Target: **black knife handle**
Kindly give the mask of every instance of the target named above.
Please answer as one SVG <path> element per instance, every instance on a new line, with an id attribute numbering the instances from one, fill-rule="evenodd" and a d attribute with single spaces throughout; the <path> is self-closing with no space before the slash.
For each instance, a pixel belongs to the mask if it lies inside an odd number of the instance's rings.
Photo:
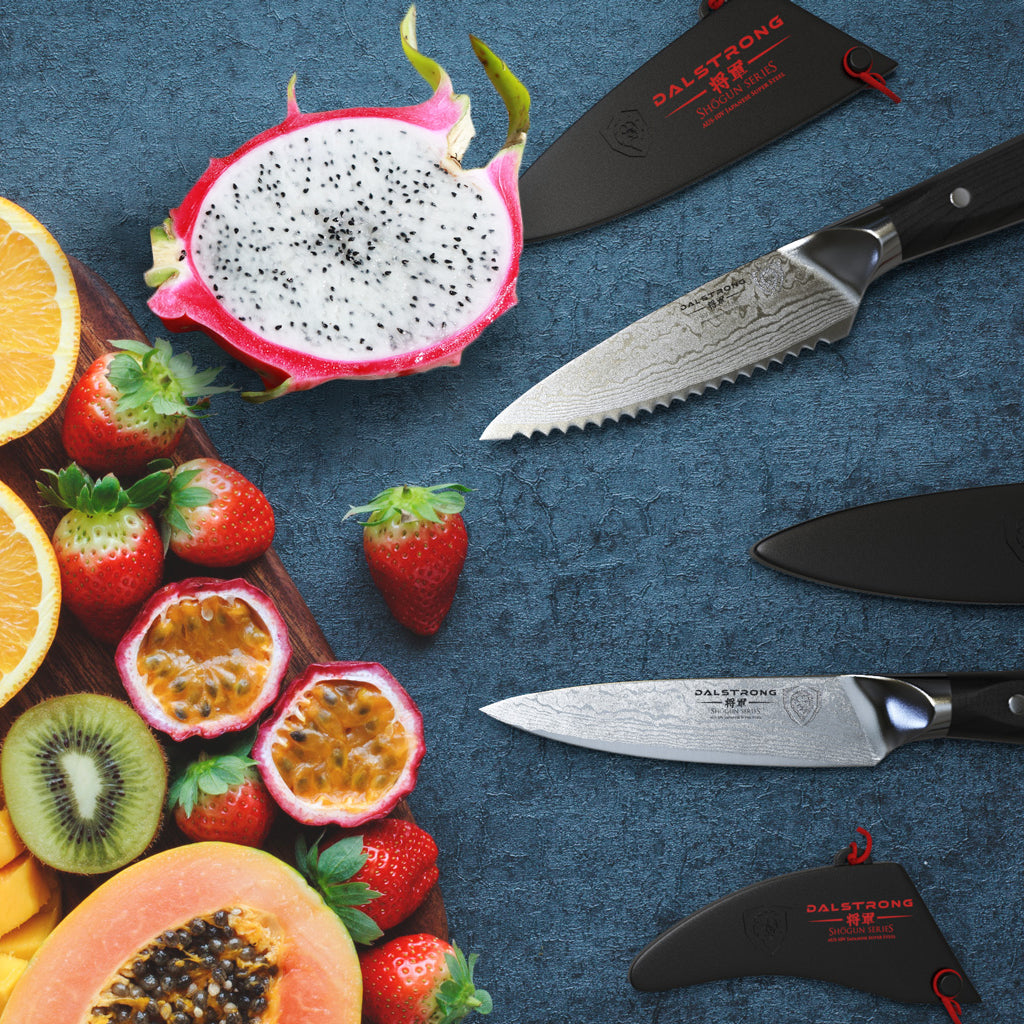
<path id="1" fill-rule="evenodd" d="M 953 738 L 1024 743 L 1024 673 L 963 673 L 906 677 L 909 681 L 919 685 L 935 697 L 948 696 L 951 708 L 950 726 L 946 735 Z"/>
<path id="2" fill-rule="evenodd" d="M 904 262 L 1024 221 L 1024 133 L 959 164 L 921 183 L 882 201 L 881 205 L 895 226 L 900 238 Z"/>

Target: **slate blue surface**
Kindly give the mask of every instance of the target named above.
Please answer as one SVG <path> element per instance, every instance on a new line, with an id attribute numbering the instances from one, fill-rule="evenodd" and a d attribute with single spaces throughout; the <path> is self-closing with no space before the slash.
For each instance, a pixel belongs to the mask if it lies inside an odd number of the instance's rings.
<path id="1" fill-rule="evenodd" d="M 1024 822 L 1020 748 L 964 742 L 922 744 L 897 752 L 875 770 L 799 771 L 656 763 L 565 747 L 512 731 L 477 713 L 480 705 L 519 692 L 559 685 L 647 676 L 1009 669 L 1024 665 L 1024 613 L 1019 609 L 915 604 L 828 590 L 768 572 L 747 559 L 748 545 L 769 532 L 839 507 L 927 490 L 1021 480 L 1022 231 L 1016 229 L 904 267 L 873 287 L 850 339 L 723 391 L 604 429 L 492 445 L 476 440 L 493 414 L 560 364 L 636 318 L 714 276 L 1024 130 L 1019 57 L 1024 39 L 1021 1 L 808 0 L 808 9 L 895 57 L 901 106 L 867 94 L 719 175 L 640 213 L 586 233 L 528 248 L 521 262 L 520 303 L 468 349 L 461 367 L 396 381 L 333 384 L 257 408 L 229 398 L 207 426 L 224 457 L 265 487 L 279 514 L 278 549 L 339 656 L 383 661 L 406 686 L 424 711 L 429 749 L 411 806 L 442 847 L 442 884 L 454 937 L 481 954 L 478 970 L 502 1022 L 787 1021 L 906 1024 L 947 1019 L 940 1007 L 905 1006 L 820 981 L 732 979 L 656 996 L 636 994 L 625 981 L 630 957 L 660 930 L 709 901 L 768 875 L 824 864 L 864 826 L 874 833 L 877 857 L 903 863 L 985 1001 L 963 1009 L 966 1024 L 1014 1024 L 1024 1016 Z M 150 335 L 166 334 L 147 308 L 148 234 L 207 165 L 284 115 L 286 82 L 294 71 L 303 109 L 417 102 L 426 88 L 400 57 L 400 3 L 239 0 L 171 5 L 118 0 L 38 3 L 8 0 L 0 13 L 0 191 L 46 222 L 66 250 L 109 280 Z M 602 3 L 596 0 L 423 1 L 419 41 L 473 97 L 479 134 L 469 156 L 483 163 L 504 136 L 504 114 L 468 48 L 467 30 L 483 37 L 516 70 L 535 96 L 527 164 L 585 108 L 695 21 L 697 0 Z M 358 530 L 342 513 L 393 481 L 439 482 L 453 477 L 473 487 L 466 514 L 472 546 L 454 609 L 434 640 L 414 639 L 390 619 L 364 571 Z M 178 338 L 206 366 L 223 357 L 201 334 Z M 254 375 L 230 363 L 227 378 L 249 388 Z"/>

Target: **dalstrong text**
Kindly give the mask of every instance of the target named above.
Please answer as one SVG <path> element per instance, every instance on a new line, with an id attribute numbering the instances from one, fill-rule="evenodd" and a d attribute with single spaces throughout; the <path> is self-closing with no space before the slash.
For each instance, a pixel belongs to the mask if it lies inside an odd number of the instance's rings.
<path id="1" fill-rule="evenodd" d="M 775 689 L 722 689 L 698 688 L 694 691 L 694 695 L 698 697 L 762 697 L 777 696 L 779 692 Z"/>
<path id="2" fill-rule="evenodd" d="M 904 909 L 913 909 L 915 901 L 911 898 L 884 900 L 853 901 L 837 903 L 807 904 L 806 913 L 811 915 L 815 914 L 859 912 Z"/>
<path id="3" fill-rule="evenodd" d="M 753 47 L 784 26 L 782 16 L 776 15 L 763 25 L 756 27 L 749 33 L 743 36 L 733 45 L 727 47 L 695 67 L 689 74 L 683 73 L 664 90 L 653 95 L 652 100 L 655 106 L 660 107 L 670 100 L 681 95 L 688 89 L 728 67 L 732 63 L 741 59 Z"/>

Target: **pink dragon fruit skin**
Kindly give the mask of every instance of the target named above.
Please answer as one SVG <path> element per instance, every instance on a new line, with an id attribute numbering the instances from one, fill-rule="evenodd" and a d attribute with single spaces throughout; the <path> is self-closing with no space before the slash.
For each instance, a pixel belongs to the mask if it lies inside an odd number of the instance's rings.
<path id="1" fill-rule="evenodd" d="M 405 375 L 459 363 L 463 349 L 514 303 L 522 240 L 518 176 L 529 120 L 529 93 L 485 45 L 471 36 L 473 48 L 509 111 L 507 142 L 485 167 L 463 171 L 460 160 L 473 134 L 469 97 L 455 94 L 447 72 L 416 49 L 414 6 L 401 23 L 402 46 L 410 62 L 435 90 L 430 99 L 418 105 L 396 108 L 359 108 L 302 114 L 295 99 L 294 79 L 289 83 L 287 115 L 279 124 L 255 136 L 227 158 L 215 158 L 170 217 L 151 232 L 154 262 L 145 279 L 155 290 L 148 305 L 170 331 L 202 330 L 262 378 L 266 391 L 243 394 L 256 402 L 339 378 L 379 378 Z M 431 207 L 414 205 L 405 191 L 405 203 L 417 216 L 395 224 L 397 238 L 443 231 L 435 236 L 458 240 L 440 245 L 416 239 L 432 252 L 406 250 L 390 236 L 390 256 L 377 256 L 364 236 L 350 244 L 344 223 L 352 208 L 327 208 L 335 254 L 314 260 L 329 247 L 310 235 L 293 267 L 280 260 L 262 268 L 248 262 L 283 235 L 263 235 L 255 195 L 244 194 L 244 176 L 286 150 L 302 157 L 329 150 L 347 132 L 350 137 L 372 136 L 397 149 L 412 135 L 415 163 L 386 170 L 392 181 L 407 173 L 409 179 L 443 191 L 456 225 L 431 226 Z M 322 293 L 296 306 L 304 322 L 287 338 L 275 327 L 296 280 L 311 292 L 332 281 L 329 313 Z M 240 230 L 246 251 L 233 253 L 234 237 L 223 227 L 223 243 L 207 241 L 227 202 L 236 204 L 226 218 L 251 217 L 253 237 Z M 338 199 L 318 183 L 321 206 L 305 208 L 301 184 L 293 179 L 279 190 L 286 204 L 300 205 L 300 219 L 326 212 L 321 207 Z M 388 208 L 371 213 L 356 191 L 340 199 L 362 207 L 363 224 L 372 242 Z M 358 186 L 378 169 L 371 145 L 355 176 Z M 421 338 L 418 313 L 426 306 L 440 309 Z M 476 230 L 476 237 L 498 239 L 476 252 L 466 236 Z M 323 338 L 303 334 L 308 322 L 321 321 Z M 367 351 L 354 351 L 356 334 L 369 335 L 380 327 L 379 336 L 360 341 Z M 258 285 L 248 285 L 233 269 L 245 265 Z M 351 301 L 341 287 L 344 272 L 357 289 Z M 287 280 L 279 299 L 266 282 Z M 408 226 L 426 217 L 426 225 L 417 231 Z M 373 313 L 374 324 L 352 323 Z M 422 161 L 433 161 L 429 176 Z M 377 289 L 381 310 L 374 311 Z M 348 329 L 338 324 L 349 315 Z"/>

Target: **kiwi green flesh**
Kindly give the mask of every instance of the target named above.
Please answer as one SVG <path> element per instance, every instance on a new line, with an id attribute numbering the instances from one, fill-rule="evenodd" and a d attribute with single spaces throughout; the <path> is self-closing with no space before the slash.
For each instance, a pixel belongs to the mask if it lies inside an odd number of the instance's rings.
<path id="1" fill-rule="evenodd" d="M 120 868 L 144 852 L 155 837 L 160 824 L 167 783 L 166 759 L 161 747 L 141 717 L 125 702 L 97 694 L 78 694 L 48 699 L 21 715 L 11 727 L 0 754 L 0 770 L 6 802 L 14 827 L 27 848 L 45 863 L 61 871 L 83 874 L 103 873 Z"/>

